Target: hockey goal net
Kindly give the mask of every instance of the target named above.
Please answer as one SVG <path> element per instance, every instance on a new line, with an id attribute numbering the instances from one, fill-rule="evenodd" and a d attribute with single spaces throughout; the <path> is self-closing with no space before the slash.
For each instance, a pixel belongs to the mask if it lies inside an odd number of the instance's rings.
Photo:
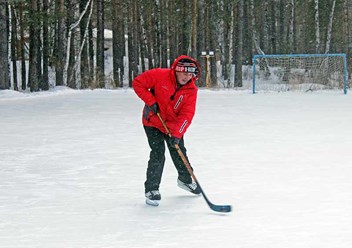
<path id="1" fill-rule="evenodd" d="M 292 90 L 309 91 L 327 89 L 343 89 L 346 95 L 347 65 L 345 54 L 283 54 L 281 55 L 254 55 L 253 60 L 253 93 L 260 91 L 288 91 Z"/>

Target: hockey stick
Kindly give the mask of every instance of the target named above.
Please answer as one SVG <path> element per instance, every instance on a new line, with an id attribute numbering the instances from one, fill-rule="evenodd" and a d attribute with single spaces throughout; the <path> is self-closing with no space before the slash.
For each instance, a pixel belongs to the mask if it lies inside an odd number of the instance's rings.
<path id="1" fill-rule="evenodd" d="M 179 147 L 178 143 L 177 145 L 176 143 L 175 147 L 178 153 L 187 169 L 193 179 L 197 184 L 205 200 L 208 205 L 213 211 L 220 212 L 231 212 L 232 208 L 231 205 L 216 205 L 210 202 L 209 200 L 205 194 L 194 173 L 188 161 L 183 153 Z M 167 134 L 170 138 L 172 137 L 170 131 L 165 122 L 162 118 L 159 112 L 157 115 L 159 118 L 164 127 L 167 132 Z"/>

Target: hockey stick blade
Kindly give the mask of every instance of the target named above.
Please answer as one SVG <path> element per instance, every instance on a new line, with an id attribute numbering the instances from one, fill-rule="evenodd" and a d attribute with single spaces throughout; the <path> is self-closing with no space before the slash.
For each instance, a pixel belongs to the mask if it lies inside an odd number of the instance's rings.
<path id="1" fill-rule="evenodd" d="M 214 211 L 218 212 L 227 213 L 232 211 L 232 209 L 231 205 L 220 205 L 208 204 L 210 208 Z"/>
<path id="2" fill-rule="evenodd" d="M 210 202 L 206 195 L 205 194 L 203 190 L 198 181 L 197 182 L 198 186 L 201 190 L 202 195 L 206 202 L 210 208 L 211 209 L 216 212 L 228 213 L 232 211 L 232 206 L 230 205 L 216 205 Z"/>

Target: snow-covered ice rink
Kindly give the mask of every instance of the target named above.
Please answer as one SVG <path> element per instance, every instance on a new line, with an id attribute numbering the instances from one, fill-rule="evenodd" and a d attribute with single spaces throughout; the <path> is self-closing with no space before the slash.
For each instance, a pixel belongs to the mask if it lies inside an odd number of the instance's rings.
<path id="1" fill-rule="evenodd" d="M 193 196 L 176 186 L 176 171 L 168 154 L 160 190 L 162 198 L 160 207 L 145 206 L 144 189 L 145 172 L 149 153 L 149 149 L 141 122 L 142 102 L 131 89 L 107 90 L 71 90 L 64 88 L 56 88 L 48 92 L 38 93 L 20 93 L 12 91 L 0 91 L 0 248 L 140 248 L 144 247 L 241 248 L 347 248 L 352 246 L 352 96 L 339 91 L 297 93 L 262 93 L 253 95 L 248 91 L 221 90 L 217 91 L 200 90 L 195 118 L 185 137 L 188 154 L 196 175 L 209 199 L 216 204 L 231 204 L 234 212 L 227 214 L 216 213 L 210 210 L 201 196 Z"/>

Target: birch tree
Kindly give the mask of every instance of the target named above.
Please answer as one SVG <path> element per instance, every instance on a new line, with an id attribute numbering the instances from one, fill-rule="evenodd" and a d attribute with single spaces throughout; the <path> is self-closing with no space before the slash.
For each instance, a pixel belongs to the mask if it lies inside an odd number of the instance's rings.
<path id="1" fill-rule="evenodd" d="M 10 44 L 12 67 L 12 76 L 13 88 L 14 90 L 18 90 L 17 70 L 17 65 L 16 60 L 17 62 L 16 54 L 17 34 L 17 21 L 15 7 L 15 3 L 13 3 L 8 5 L 9 7 L 9 9 L 10 17 L 9 17 L 11 29 L 11 37 Z"/>
<path id="2" fill-rule="evenodd" d="M 90 8 L 88 7 L 93 5 L 93 0 L 89 0 L 85 5 L 77 20 L 69 26 L 68 30 L 68 34 L 66 50 L 64 73 L 64 84 L 72 88 L 76 88 L 77 86 L 75 78 L 76 71 L 80 66 L 80 61 L 81 55 L 85 46 L 88 29 L 89 28 L 88 24 L 91 17 L 92 11 L 92 7 Z M 79 26 L 85 15 L 89 17 L 84 21 L 85 26 L 81 26 L 84 32 L 82 38 L 81 43 L 78 54 L 78 61 L 75 60 L 76 55 L 75 50 L 74 41 L 75 41 L 74 37 L 74 33 L 75 29 Z M 70 16 L 69 20 L 74 21 L 74 6 L 71 6 L 72 12 Z M 69 72 L 69 67 L 71 69 Z M 90 12 L 87 10 L 91 10 Z"/>
<path id="3" fill-rule="evenodd" d="M 93 8 L 94 5 L 93 0 L 81 0 L 79 4 L 79 9 L 80 13 L 84 13 L 81 20 L 79 24 L 80 34 L 80 43 L 81 41 L 80 51 L 78 59 L 78 63 L 80 74 L 80 80 L 79 84 L 80 88 L 88 88 L 90 83 L 92 80 L 90 72 L 94 69 L 90 67 L 89 60 L 89 41 L 88 43 L 89 37 L 89 30 Z M 89 12 L 87 9 L 87 3 L 89 7 Z"/>
<path id="4" fill-rule="evenodd" d="M 225 53 L 226 68 L 225 66 L 228 75 L 226 79 L 225 74 L 224 77 L 225 81 L 227 78 L 227 85 L 225 86 L 229 87 L 233 84 L 234 80 L 234 73 L 233 67 L 236 62 L 236 59 L 233 59 L 236 57 L 235 50 L 236 45 L 235 43 L 238 39 L 234 39 L 234 35 L 236 27 L 240 25 L 235 18 L 238 16 L 234 13 L 237 13 L 236 8 L 237 7 L 236 3 L 230 3 L 226 6 L 228 6 L 230 14 L 229 15 L 229 20 L 227 24 L 226 22 L 227 30 L 227 38 L 226 38 L 228 42 L 226 42 L 225 46 L 227 50 L 228 50 L 226 55 Z M 243 21 L 242 19 L 242 23 L 243 25 Z M 238 32 L 236 31 L 236 33 L 240 33 Z M 239 37 L 239 34 L 238 36 L 235 37 Z"/>
<path id="5" fill-rule="evenodd" d="M 67 41 L 65 58 L 64 75 L 64 85 L 66 85 L 71 88 L 77 88 L 75 75 L 76 67 L 75 69 L 76 54 L 75 49 L 76 51 L 75 42 L 75 32 L 74 32 L 76 28 L 79 24 L 81 18 L 81 16 L 79 20 L 75 22 L 76 8 L 76 0 L 72 0 L 65 4 L 69 5 L 68 6 L 67 11 L 67 28 L 68 30 Z"/>
<path id="6" fill-rule="evenodd" d="M 320 53 L 320 30 L 319 13 L 319 0 L 314 0 L 315 19 L 315 36 L 316 40 L 315 45 L 315 49 L 316 53 Z"/>
<path id="7" fill-rule="evenodd" d="M 331 10 L 329 17 L 329 21 L 327 30 L 327 34 L 326 43 L 325 51 L 326 55 L 328 52 L 329 54 L 331 41 L 332 33 L 333 21 L 335 8 L 336 2 L 336 0 L 333 0 Z"/>

